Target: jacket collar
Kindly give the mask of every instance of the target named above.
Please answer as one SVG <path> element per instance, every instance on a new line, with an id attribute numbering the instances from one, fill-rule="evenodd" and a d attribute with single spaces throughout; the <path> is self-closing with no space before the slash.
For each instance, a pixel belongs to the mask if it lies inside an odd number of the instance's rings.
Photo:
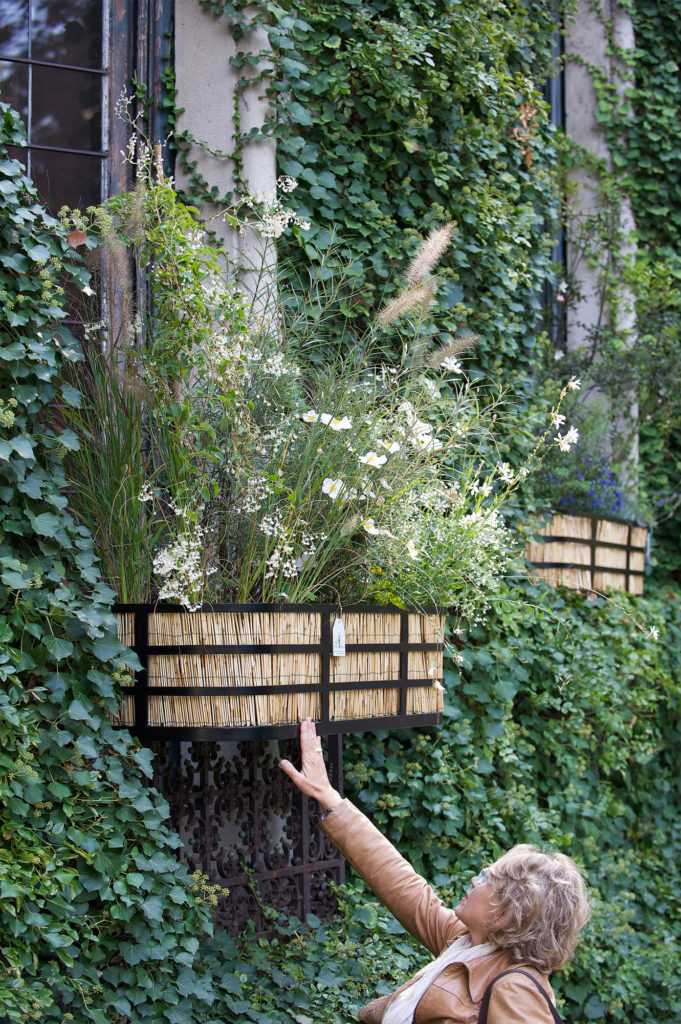
<path id="1" fill-rule="evenodd" d="M 513 963 L 507 950 L 500 949 L 476 959 L 462 964 L 466 971 L 466 978 L 470 996 L 472 1002 L 478 1003 L 482 1000 L 485 990 L 492 979 L 511 966 L 523 967 L 537 975 L 537 980 L 552 994 L 547 976 L 538 971 L 535 967 L 521 963 Z"/>

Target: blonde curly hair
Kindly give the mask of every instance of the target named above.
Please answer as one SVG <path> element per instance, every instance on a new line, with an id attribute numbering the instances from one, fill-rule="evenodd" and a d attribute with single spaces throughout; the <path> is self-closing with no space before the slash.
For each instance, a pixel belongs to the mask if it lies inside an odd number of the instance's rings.
<path id="1" fill-rule="evenodd" d="M 510 952 L 513 961 L 530 964 L 546 974 L 558 969 L 570 959 L 582 930 L 592 914 L 586 883 L 574 861 L 569 856 L 559 853 L 546 853 L 529 844 L 518 844 L 487 868 L 486 874 L 492 890 L 491 902 L 494 913 L 494 923 L 489 932 L 489 940 Z"/>

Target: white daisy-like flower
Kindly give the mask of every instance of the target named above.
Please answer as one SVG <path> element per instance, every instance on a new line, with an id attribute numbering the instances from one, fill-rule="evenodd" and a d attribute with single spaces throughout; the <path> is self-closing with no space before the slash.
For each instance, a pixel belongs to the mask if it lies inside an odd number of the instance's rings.
<path id="1" fill-rule="evenodd" d="M 314 409 L 310 409 L 301 415 L 302 420 L 307 423 L 313 423 L 317 422 L 320 417 L 318 413 Z"/>
<path id="2" fill-rule="evenodd" d="M 660 633 L 658 628 L 654 626 L 650 626 L 648 630 L 647 635 L 648 638 L 654 641 L 659 640 Z"/>
<path id="3" fill-rule="evenodd" d="M 396 539 L 394 535 L 388 530 L 377 526 L 373 517 L 362 519 L 360 524 L 365 531 L 372 536 L 383 535 L 387 536 L 393 539 Z"/>
<path id="4" fill-rule="evenodd" d="M 449 356 L 440 362 L 440 367 L 448 372 L 457 373 L 462 373 L 464 368 L 460 361 L 454 356 Z"/>
<path id="5" fill-rule="evenodd" d="M 567 387 L 569 390 L 574 391 L 579 390 L 581 386 L 581 381 L 577 377 L 573 376 L 568 382 Z"/>
<path id="6" fill-rule="evenodd" d="M 363 464 L 376 468 L 383 466 L 387 460 L 387 456 L 381 455 L 372 450 L 366 453 L 362 456 L 360 456 L 359 461 Z"/>
<path id="7" fill-rule="evenodd" d="M 340 418 L 336 417 L 329 420 L 328 425 L 333 431 L 348 430 L 352 428 L 352 421 L 346 416 Z"/>
<path id="8" fill-rule="evenodd" d="M 566 421 L 566 417 L 563 415 L 555 411 L 551 412 L 551 424 L 555 427 L 559 429 Z"/>
<path id="9" fill-rule="evenodd" d="M 401 447 L 398 441 L 387 441 L 383 439 L 378 439 L 377 444 L 384 448 L 391 454 L 395 453 L 400 450 Z"/>
<path id="10" fill-rule="evenodd" d="M 325 425 L 329 424 L 333 417 L 328 413 L 321 413 L 319 416 L 319 420 Z"/>
<path id="11" fill-rule="evenodd" d="M 334 501 L 344 493 L 346 489 L 344 483 L 341 479 L 327 478 L 324 479 L 322 486 L 322 492 L 328 496 Z"/>

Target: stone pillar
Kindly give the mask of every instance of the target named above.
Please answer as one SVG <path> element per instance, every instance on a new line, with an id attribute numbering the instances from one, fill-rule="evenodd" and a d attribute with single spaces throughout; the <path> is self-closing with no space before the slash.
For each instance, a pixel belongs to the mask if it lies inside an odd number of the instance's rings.
<path id="1" fill-rule="evenodd" d="M 633 342 L 635 323 L 634 299 L 630 290 L 619 279 L 618 266 L 623 258 L 633 255 L 637 249 L 631 232 L 636 228 L 629 198 L 624 197 L 619 210 L 617 227 L 622 239 L 617 252 L 597 251 L 593 259 L 584 253 L 583 242 L 593 241 L 593 218 L 607 213 L 598 195 L 598 181 L 595 174 L 585 168 L 576 168 L 570 175 L 576 191 L 570 203 L 567 230 L 568 272 L 572 279 L 574 292 L 567 310 L 567 347 L 571 352 L 584 347 L 594 333 L 606 326 Z M 614 44 L 623 49 L 634 49 L 634 33 L 631 18 L 615 0 L 578 0 L 576 11 L 566 24 L 565 49 L 566 53 L 565 88 L 566 132 L 573 141 L 602 161 L 609 172 L 613 169 L 612 160 L 601 125 L 596 120 L 596 96 L 590 70 L 571 56 L 597 68 L 614 87 L 621 103 L 625 103 L 626 70 L 621 60 L 609 53 L 606 25 L 610 25 Z M 635 474 L 638 450 L 637 432 L 630 430 L 637 420 L 638 412 L 635 396 L 631 396 L 612 414 L 619 431 L 634 433 L 629 452 L 630 473 Z M 615 284 L 618 291 L 614 308 L 604 297 L 604 288 Z"/>
<path id="2" fill-rule="evenodd" d="M 230 66 L 230 60 L 238 51 L 226 18 L 217 18 L 199 5 L 198 0 L 175 0 L 175 65 L 178 108 L 183 110 L 178 119 L 178 131 L 186 130 L 211 149 L 229 153 L 235 149 L 235 94 L 237 77 L 248 73 L 245 69 L 238 72 Z M 262 309 L 272 288 L 273 268 L 264 276 L 254 269 L 260 263 L 264 248 L 263 240 L 253 230 L 237 236 L 221 219 L 213 219 L 221 206 L 204 202 L 202 209 L 206 220 L 224 244 L 231 259 L 239 264 L 241 285 L 255 297 L 255 305 Z M 276 187 L 276 152 L 274 140 L 247 141 L 242 148 L 242 172 L 245 183 L 251 193 L 274 194 Z M 196 163 L 198 172 L 223 195 L 234 188 L 234 163 L 229 157 L 213 156 L 201 146 L 193 146 L 190 156 Z M 267 115 L 268 105 L 264 95 L 264 86 L 261 82 L 241 92 L 237 108 L 241 134 L 262 125 Z M 257 27 L 240 45 L 248 52 L 265 52 L 269 48 L 266 33 Z M 189 176 L 178 167 L 176 173 L 177 185 L 189 189 Z M 274 246 L 269 245 L 265 257 L 268 263 L 274 263 Z"/>

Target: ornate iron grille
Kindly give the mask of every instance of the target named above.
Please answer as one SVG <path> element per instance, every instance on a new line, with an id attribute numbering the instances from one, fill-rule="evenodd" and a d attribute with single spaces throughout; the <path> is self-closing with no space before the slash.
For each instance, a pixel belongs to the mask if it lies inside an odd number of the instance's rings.
<path id="1" fill-rule="evenodd" d="M 291 739 L 265 742 L 187 742 L 176 740 L 154 743 L 156 769 L 153 783 L 169 801 L 172 823 L 184 843 L 178 854 L 190 871 L 202 871 L 215 884 L 228 888 L 230 893 L 218 899 L 215 922 L 236 937 L 249 919 L 255 922 L 257 935 L 266 935 L 271 925 L 263 914 L 258 900 L 302 921 L 311 911 L 321 919 L 329 919 L 337 906 L 328 881 L 345 882 L 345 862 L 319 826 L 320 810 L 316 801 L 304 796 L 277 765 L 281 757 L 296 763 L 299 743 Z M 342 735 L 324 737 L 325 757 L 332 785 L 342 793 Z"/>

